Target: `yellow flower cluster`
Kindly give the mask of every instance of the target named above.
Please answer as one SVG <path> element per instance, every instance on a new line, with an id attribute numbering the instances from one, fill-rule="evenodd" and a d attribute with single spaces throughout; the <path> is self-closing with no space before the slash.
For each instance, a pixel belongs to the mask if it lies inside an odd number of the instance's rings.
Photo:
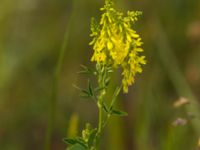
<path id="1" fill-rule="evenodd" d="M 114 68 L 123 67 L 122 77 L 123 76 L 122 82 L 123 90 L 126 94 L 128 91 L 128 87 L 134 83 L 134 78 L 136 73 L 141 73 L 142 71 L 141 65 L 146 63 L 145 56 L 139 56 L 139 53 L 143 51 L 141 47 L 142 44 L 140 36 L 136 32 L 136 31 L 132 29 L 131 24 L 136 23 L 138 15 L 141 15 L 141 12 L 137 11 L 136 12 L 132 11 L 128 11 L 126 16 L 123 15 L 123 13 L 117 11 L 113 8 L 113 4 L 112 0 L 106 0 L 104 7 L 100 9 L 105 13 L 103 13 L 99 24 L 94 22 L 96 21 L 93 18 L 91 26 L 93 40 L 90 43 L 90 45 L 93 45 L 94 52 L 91 61 L 94 61 L 98 63 L 103 63 L 101 64 L 106 65 L 113 66 Z"/>

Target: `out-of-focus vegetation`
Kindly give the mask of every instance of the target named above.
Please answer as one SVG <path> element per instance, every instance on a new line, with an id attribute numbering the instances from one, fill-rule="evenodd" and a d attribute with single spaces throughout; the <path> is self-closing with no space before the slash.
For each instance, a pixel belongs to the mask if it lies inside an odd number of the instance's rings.
<path id="1" fill-rule="evenodd" d="M 99 16 L 99 9 L 103 4 L 104 0 L 59 0 L 55 1 L 51 0 L 1 0 L 0 3 L 0 149 L 5 150 L 28 150 L 43 149 L 45 142 L 45 137 L 48 125 L 49 105 L 51 101 L 53 80 L 53 75 L 57 62 L 59 53 L 65 38 L 66 50 L 59 78 L 58 87 L 58 96 L 55 107 L 56 109 L 55 122 L 53 128 L 51 143 L 50 147 L 53 150 L 65 149 L 66 145 L 62 142 L 62 138 L 75 132 L 69 131 L 69 127 L 73 130 L 73 122 L 81 130 L 86 122 L 90 122 L 97 123 L 97 114 L 95 105 L 79 98 L 79 92 L 71 85 L 76 84 L 83 86 L 87 83 L 86 78 L 75 73 L 80 69 L 80 64 L 92 65 L 89 61 L 92 54 L 92 48 L 88 46 L 90 39 L 90 18 L 93 16 Z M 103 140 L 101 144 L 103 150 L 193 150 L 198 149 L 198 140 L 200 137 L 200 113 L 199 115 L 200 86 L 200 1 L 196 0 L 160 0 L 150 1 L 128 0 L 116 1 L 118 9 L 139 10 L 143 11 L 143 15 L 136 26 L 137 30 L 143 37 L 145 53 L 147 57 L 148 63 L 144 68 L 144 74 L 137 76 L 136 82 L 127 95 L 121 95 L 118 105 L 129 113 L 129 116 L 119 119 L 113 117 L 109 124 Z M 183 96 L 189 101 L 183 106 L 173 104 Z M 74 120 L 72 116 L 77 116 Z"/>

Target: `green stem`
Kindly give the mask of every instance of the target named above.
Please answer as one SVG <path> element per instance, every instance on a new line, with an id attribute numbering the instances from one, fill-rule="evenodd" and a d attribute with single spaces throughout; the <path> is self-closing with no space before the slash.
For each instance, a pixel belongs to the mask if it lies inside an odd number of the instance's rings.
<path id="1" fill-rule="evenodd" d="M 104 123 L 103 118 L 104 120 L 103 113 L 103 104 L 102 106 L 104 96 L 106 92 L 107 91 L 103 90 L 99 97 L 98 102 L 97 100 L 98 112 L 98 126 L 97 130 L 96 143 L 96 150 L 99 145 L 99 140 L 101 136 L 103 127 L 103 121 Z"/>
<path id="2" fill-rule="evenodd" d="M 99 87 L 104 87 L 104 88 L 100 93 L 98 97 L 97 103 L 98 109 L 98 124 L 96 137 L 95 139 L 96 143 L 95 148 L 99 147 L 99 143 L 103 128 L 105 127 L 110 117 L 111 113 L 113 107 L 117 97 L 119 94 L 121 90 L 122 85 L 119 87 L 117 87 L 113 95 L 112 100 L 110 104 L 109 109 L 110 112 L 106 112 L 108 113 L 104 116 L 103 107 L 104 103 L 104 99 L 107 91 L 107 86 L 109 86 L 105 84 L 107 79 L 110 78 L 109 75 L 107 67 L 102 65 L 103 64 L 97 64 L 96 68 L 98 73 L 98 79 Z"/>
<path id="3" fill-rule="evenodd" d="M 103 109 L 102 105 L 98 103 L 99 115 L 98 129 L 98 133 L 100 137 L 100 135 L 102 130 L 103 118 Z"/>
<path id="4" fill-rule="evenodd" d="M 97 103 L 98 109 L 98 125 L 96 137 L 95 142 L 96 140 L 96 149 L 99 149 L 97 148 L 99 145 L 99 140 L 101 136 L 102 132 L 104 119 L 103 112 L 103 107 L 104 97 L 106 93 L 106 89 L 104 89 L 100 92 L 100 96 L 99 94 Z M 106 69 L 104 67 L 106 66 L 101 66 L 101 64 L 99 64 L 97 65 L 98 79 L 99 87 L 105 87 L 104 83 L 104 79 L 103 77 L 105 74 Z"/>
<path id="5" fill-rule="evenodd" d="M 71 21 L 73 17 L 72 17 L 74 13 L 72 12 L 69 19 L 68 24 L 66 28 L 63 41 L 59 54 L 58 59 L 55 70 L 54 71 L 53 80 L 52 89 L 52 93 L 49 106 L 49 113 L 48 122 L 48 126 L 45 137 L 44 150 L 50 150 L 50 148 L 52 136 L 54 125 L 56 114 L 57 97 L 58 93 L 58 83 L 61 71 L 62 66 L 64 59 L 65 54 L 68 41 L 70 25 L 71 25 Z"/>

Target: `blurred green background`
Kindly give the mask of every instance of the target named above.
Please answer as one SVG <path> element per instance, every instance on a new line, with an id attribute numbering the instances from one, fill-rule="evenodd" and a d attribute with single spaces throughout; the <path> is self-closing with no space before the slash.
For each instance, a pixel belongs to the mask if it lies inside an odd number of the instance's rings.
<path id="1" fill-rule="evenodd" d="M 91 39 L 89 36 L 90 32 L 90 17 L 100 18 L 100 13 L 99 8 L 103 6 L 104 0 L 2 0 L 0 2 L 0 150 L 39 150 L 44 148 L 46 132 L 48 127 L 49 109 L 51 101 L 53 81 L 53 77 L 61 47 L 64 42 L 65 52 L 64 59 L 58 81 L 58 89 L 56 105 L 54 105 L 56 112 L 54 125 L 52 128 L 51 150 L 58 150 L 65 149 L 66 145 L 62 142 L 62 138 L 66 137 L 72 116 L 78 116 L 78 122 L 79 134 L 86 122 L 92 122 L 95 126 L 97 122 L 97 108 L 92 102 L 83 100 L 79 98 L 79 92 L 71 85 L 76 84 L 83 87 L 87 82 L 87 78 L 76 74 L 80 69 L 80 64 L 84 64 L 90 66 L 94 65 L 89 61 L 92 54 L 92 49 L 88 44 Z M 130 89 L 129 95 L 121 95 L 118 101 L 118 105 L 129 113 L 128 117 L 121 118 L 113 117 L 106 130 L 101 144 L 103 150 L 194 150 L 198 149 L 198 140 L 200 137 L 200 116 L 199 112 L 200 82 L 200 0 L 126 0 L 115 0 L 116 7 L 124 11 L 129 10 L 139 10 L 143 11 L 143 15 L 134 27 L 143 39 L 145 52 L 148 62 L 144 69 L 143 74 L 137 76 L 136 83 Z M 177 108 L 173 108 L 173 103 L 181 97 L 187 98 L 190 104 Z M 182 117 L 187 120 L 187 125 L 172 125 L 175 119 Z"/>

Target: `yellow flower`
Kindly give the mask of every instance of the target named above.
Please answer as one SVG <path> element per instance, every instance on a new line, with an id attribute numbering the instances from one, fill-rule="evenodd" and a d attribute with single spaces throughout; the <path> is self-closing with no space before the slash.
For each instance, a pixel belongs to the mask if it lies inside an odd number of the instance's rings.
<path id="1" fill-rule="evenodd" d="M 91 61 L 104 65 L 113 66 L 113 68 L 117 68 L 121 67 L 123 69 L 122 74 L 122 83 L 124 92 L 128 92 L 128 87 L 133 84 L 135 79 L 135 75 L 142 72 L 142 68 L 141 65 L 146 64 L 145 57 L 138 54 L 141 52 L 143 52 L 141 39 L 134 29 L 133 30 L 131 24 L 135 23 L 138 19 L 138 15 L 141 15 L 141 12 L 137 11 L 128 11 L 126 17 L 123 13 L 119 12 L 113 8 L 113 4 L 112 0 L 106 0 L 104 7 L 100 9 L 103 13 L 99 24 L 92 20 L 91 29 L 92 32 L 91 35 L 93 38 L 92 42 L 90 42 L 90 45 L 93 45 L 94 52 Z"/>
<path id="2" fill-rule="evenodd" d="M 105 62 L 106 58 L 106 56 L 104 52 L 95 52 L 92 57 L 91 60 L 92 61 L 101 62 Z"/>

